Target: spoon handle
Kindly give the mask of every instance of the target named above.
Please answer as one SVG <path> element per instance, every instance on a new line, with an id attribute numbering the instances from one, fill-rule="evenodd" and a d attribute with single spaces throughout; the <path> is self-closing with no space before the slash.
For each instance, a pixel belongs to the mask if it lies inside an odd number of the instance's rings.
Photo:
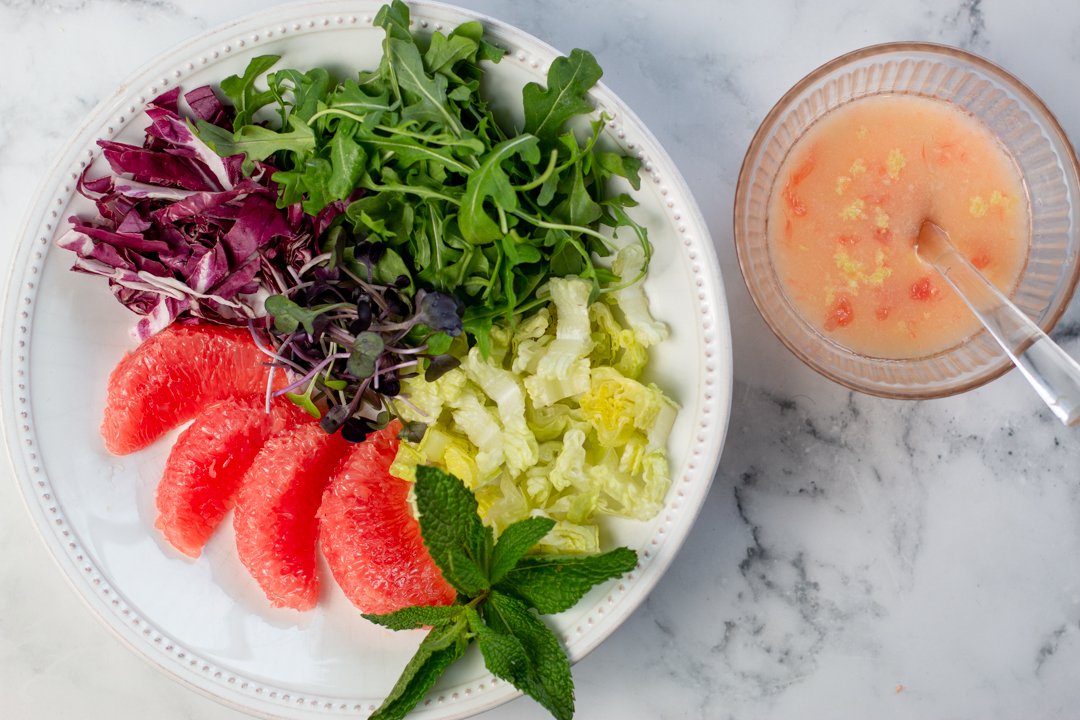
<path id="1" fill-rule="evenodd" d="M 1001 346 L 1058 418 L 1069 427 L 1080 421 L 1080 365 L 1072 358 L 996 288 L 955 248 L 950 247 L 930 261 L 961 297 Z"/>

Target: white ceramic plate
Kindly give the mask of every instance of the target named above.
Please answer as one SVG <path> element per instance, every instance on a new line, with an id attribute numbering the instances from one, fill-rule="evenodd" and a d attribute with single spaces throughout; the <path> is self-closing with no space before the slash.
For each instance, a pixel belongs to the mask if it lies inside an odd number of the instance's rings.
<path id="1" fill-rule="evenodd" d="M 198 562 L 186 561 L 164 543 L 154 526 L 154 491 L 175 433 L 145 451 L 121 458 L 108 454 L 98 433 L 109 372 L 133 343 L 126 332 L 136 318 L 114 301 L 102 279 L 68 272 L 74 256 L 52 246 L 72 214 L 91 219 L 95 208 L 74 191 L 79 172 L 92 163 L 91 178 L 109 172 L 96 141 L 105 138 L 141 144 L 145 102 L 179 84 L 185 92 L 242 72 L 251 56 L 281 54 L 280 67 L 326 67 L 343 78 L 377 65 L 383 31 L 371 24 L 380 2 L 320 2 L 273 9 L 207 32 L 167 52 L 131 76 L 81 124 L 50 169 L 25 220 L 7 288 L 0 384 L 5 439 L 22 493 L 35 524 L 66 577 L 98 618 L 137 654 L 176 679 L 224 703 L 260 716 L 278 718 L 365 717 L 379 704 L 416 648 L 423 632 L 391 633 L 364 621 L 332 581 L 325 582 L 317 610 L 306 613 L 272 609 L 238 561 L 228 520 L 216 531 Z M 633 215 L 647 226 L 656 250 L 646 285 L 655 315 L 672 326 L 672 339 L 653 349 L 649 373 L 683 408 L 668 444 L 673 482 L 665 508 L 650 522 L 610 521 L 602 527 L 605 547 L 628 546 L 638 551 L 641 563 L 633 574 L 593 589 L 573 610 L 546 619 L 563 641 L 572 662 L 582 658 L 612 632 L 646 596 L 672 560 L 703 503 L 716 468 L 728 422 L 732 374 L 729 325 L 721 279 L 707 228 L 685 183 L 655 139 L 626 106 L 601 84 L 589 96 L 612 120 L 604 127 L 604 142 L 642 158 L 646 170 Z M 521 127 L 520 88 L 529 81 L 545 82 L 546 70 L 558 53 L 548 45 L 492 18 L 445 5 L 411 2 L 415 32 L 448 31 L 464 21 L 481 20 L 490 40 L 509 50 L 501 64 L 486 66 L 485 92 L 499 113 Z M 417 718 L 462 718 L 516 697 L 516 689 L 491 677 L 474 647 L 417 707 Z"/>

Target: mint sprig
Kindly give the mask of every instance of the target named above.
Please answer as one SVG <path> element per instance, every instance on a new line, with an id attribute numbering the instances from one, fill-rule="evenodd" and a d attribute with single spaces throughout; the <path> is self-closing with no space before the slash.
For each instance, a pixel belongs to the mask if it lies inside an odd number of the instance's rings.
<path id="1" fill-rule="evenodd" d="M 442 672 L 464 654 L 469 643 L 476 640 L 489 671 L 535 699 L 559 720 L 571 720 L 574 710 L 574 690 L 568 659 L 558 639 L 536 613 L 560 612 L 573 606 L 593 585 L 632 571 L 638 560 L 635 552 L 624 547 L 595 556 L 558 555 L 532 556 L 525 554 L 555 526 L 549 518 L 530 518 L 508 526 L 496 544 L 491 529 L 481 523 L 475 498 L 459 479 L 435 467 L 418 466 L 415 487 L 422 539 L 443 575 L 458 593 L 454 606 L 414 606 L 383 615 L 364 614 L 367 619 L 392 630 L 432 628 L 382 706 L 371 716 L 372 720 L 402 719 L 433 686 Z"/>

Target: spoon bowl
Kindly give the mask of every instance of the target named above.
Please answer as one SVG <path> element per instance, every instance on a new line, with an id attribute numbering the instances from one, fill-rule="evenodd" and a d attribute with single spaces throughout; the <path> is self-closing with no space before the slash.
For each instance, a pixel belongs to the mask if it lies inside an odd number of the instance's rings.
<path id="1" fill-rule="evenodd" d="M 1068 427 L 1080 423 L 1080 365 L 1055 343 L 1030 319 L 983 276 L 952 243 L 947 232 L 928 219 L 922 224 L 914 249 L 920 258 L 935 268 L 963 300 L 1028 380 L 1055 415 Z"/>

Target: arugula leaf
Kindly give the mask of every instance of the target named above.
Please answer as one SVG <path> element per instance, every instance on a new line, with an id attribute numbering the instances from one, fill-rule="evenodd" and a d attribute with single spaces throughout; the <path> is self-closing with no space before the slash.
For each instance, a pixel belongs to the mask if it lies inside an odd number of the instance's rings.
<path id="1" fill-rule="evenodd" d="M 446 75 L 451 79 L 459 79 L 452 72 L 454 65 L 463 60 L 474 58 L 479 46 L 477 41 L 470 37 L 467 30 L 462 32 L 466 25 L 474 25 L 482 29 L 479 22 L 465 23 L 454 30 L 448 37 L 439 32 L 433 33 L 428 51 L 424 54 L 424 63 L 426 70 L 430 73 L 440 73 Z"/>
<path id="2" fill-rule="evenodd" d="M 494 632 L 515 638 L 524 650 L 525 662 L 506 663 L 512 674 L 504 678 L 545 707 L 557 720 L 571 720 L 574 709 L 574 692 L 569 663 L 558 639 L 540 619 L 531 613 L 520 600 L 493 589 L 488 595 L 488 602 L 484 607 L 483 619 Z"/>
<path id="3" fill-rule="evenodd" d="M 407 41 L 391 37 L 388 41 L 389 49 L 389 60 L 406 101 L 406 106 L 402 112 L 402 120 L 428 121 L 443 124 L 458 137 L 464 135 L 464 129 L 458 119 L 453 115 L 447 100 L 448 79 L 442 75 L 428 76 L 418 49 L 411 39 Z"/>
<path id="4" fill-rule="evenodd" d="M 303 203 L 303 211 L 310 215 L 316 215 L 332 201 L 330 186 L 333 175 L 333 167 L 331 162 L 323 158 L 307 158 L 304 164 L 304 173 L 301 177 L 307 196 Z"/>
<path id="5" fill-rule="evenodd" d="M 302 166 L 309 154 L 315 149 L 316 143 L 314 132 L 305 122 L 294 116 L 289 118 L 290 132 L 285 133 L 254 125 L 246 125 L 238 129 L 230 138 L 226 138 L 227 132 L 201 119 L 197 120 L 197 134 L 214 152 L 223 157 L 241 154 L 245 155 L 243 170 L 247 175 L 254 171 L 254 162 L 264 160 L 271 155 L 284 149 L 295 154 L 295 164 Z"/>
<path id="6" fill-rule="evenodd" d="M 257 77 L 267 71 L 279 60 L 281 56 L 267 55 L 253 58 L 249 63 L 242 77 L 235 75 L 229 76 L 220 83 L 221 90 L 232 102 L 236 110 L 236 116 L 232 127 L 236 131 L 251 124 L 253 116 L 257 110 L 274 101 L 274 93 L 270 91 L 258 92 L 254 89 L 254 83 Z"/>
<path id="7" fill-rule="evenodd" d="M 627 179 L 635 191 L 640 190 L 640 169 L 643 163 L 639 159 L 622 155 L 615 153 L 605 152 L 603 153 L 595 153 L 595 162 L 606 174 L 619 176 Z"/>
<path id="8" fill-rule="evenodd" d="M 567 224 L 586 226 L 599 219 L 602 213 L 600 206 L 591 198 L 585 186 L 581 162 L 574 164 L 571 173 L 572 181 L 568 196 L 552 210 L 552 217 Z"/>
<path id="9" fill-rule="evenodd" d="M 289 104 L 293 108 L 292 113 L 306 122 L 318 111 L 318 104 L 326 94 L 330 83 L 329 73 L 324 68 L 314 68 L 305 74 L 296 70 L 286 69 L 267 75 L 267 82 L 275 98 L 281 106 L 282 122 L 286 123 L 289 116 L 284 105 Z M 292 91 L 291 102 L 284 98 L 284 90 Z"/>
<path id="10" fill-rule="evenodd" d="M 449 623 L 465 611 L 465 607 L 457 605 L 447 606 L 411 606 L 386 614 L 363 614 L 363 618 L 392 630 L 399 630 L 418 629 L 426 626 L 439 627 Z"/>
<path id="11" fill-rule="evenodd" d="M 484 209 L 486 199 L 491 197 L 498 208 L 507 211 L 518 208 L 517 194 L 501 166 L 502 162 L 518 154 L 530 165 L 538 164 L 540 157 L 537 137 L 524 134 L 497 144 L 482 160 L 481 166 L 469 176 L 467 188 L 458 215 L 459 226 L 465 239 L 472 243 L 483 244 L 498 239 L 506 234 Z"/>
<path id="12" fill-rule="evenodd" d="M 330 156 L 333 172 L 327 186 L 328 194 L 330 202 L 345 199 L 357 185 L 366 165 L 367 155 L 363 148 L 348 135 L 340 131 L 335 134 L 330 146 Z"/>
<path id="13" fill-rule="evenodd" d="M 532 134 L 548 142 L 554 143 L 564 122 L 574 115 L 591 113 L 594 108 L 582 97 L 604 74 L 592 54 L 585 50 L 573 49 L 569 57 L 561 57 L 552 62 L 548 72 L 548 87 L 545 91 L 536 83 L 528 83 L 523 90 L 525 117 L 524 132 Z"/>
<path id="14" fill-rule="evenodd" d="M 329 101 L 329 109 L 344 112 L 363 118 L 363 126 L 365 130 L 370 132 L 374 125 L 381 121 L 383 114 L 389 111 L 389 90 L 385 91 L 375 96 L 368 95 L 353 80 L 348 79 L 335 92 Z"/>
<path id="15" fill-rule="evenodd" d="M 465 622 L 459 622 L 432 629 L 408 664 L 386 700 L 368 720 L 400 720 L 414 707 L 433 686 L 443 671 L 464 654 L 468 644 L 465 634 Z"/>
<path id="16" fill-rule="evenodd" d="M 512 594 L 540 612 L 546 614 L 562 612 L 573 606 L 594 585 L 630 572 L 636 567 L 637 559 L 636 553 L 625 548 L 620 548 L 596 556 L 562 555 L 530 556 L 521 558 L 515 567 L 507 572 L 497 587 L 504 592 Z"/>

